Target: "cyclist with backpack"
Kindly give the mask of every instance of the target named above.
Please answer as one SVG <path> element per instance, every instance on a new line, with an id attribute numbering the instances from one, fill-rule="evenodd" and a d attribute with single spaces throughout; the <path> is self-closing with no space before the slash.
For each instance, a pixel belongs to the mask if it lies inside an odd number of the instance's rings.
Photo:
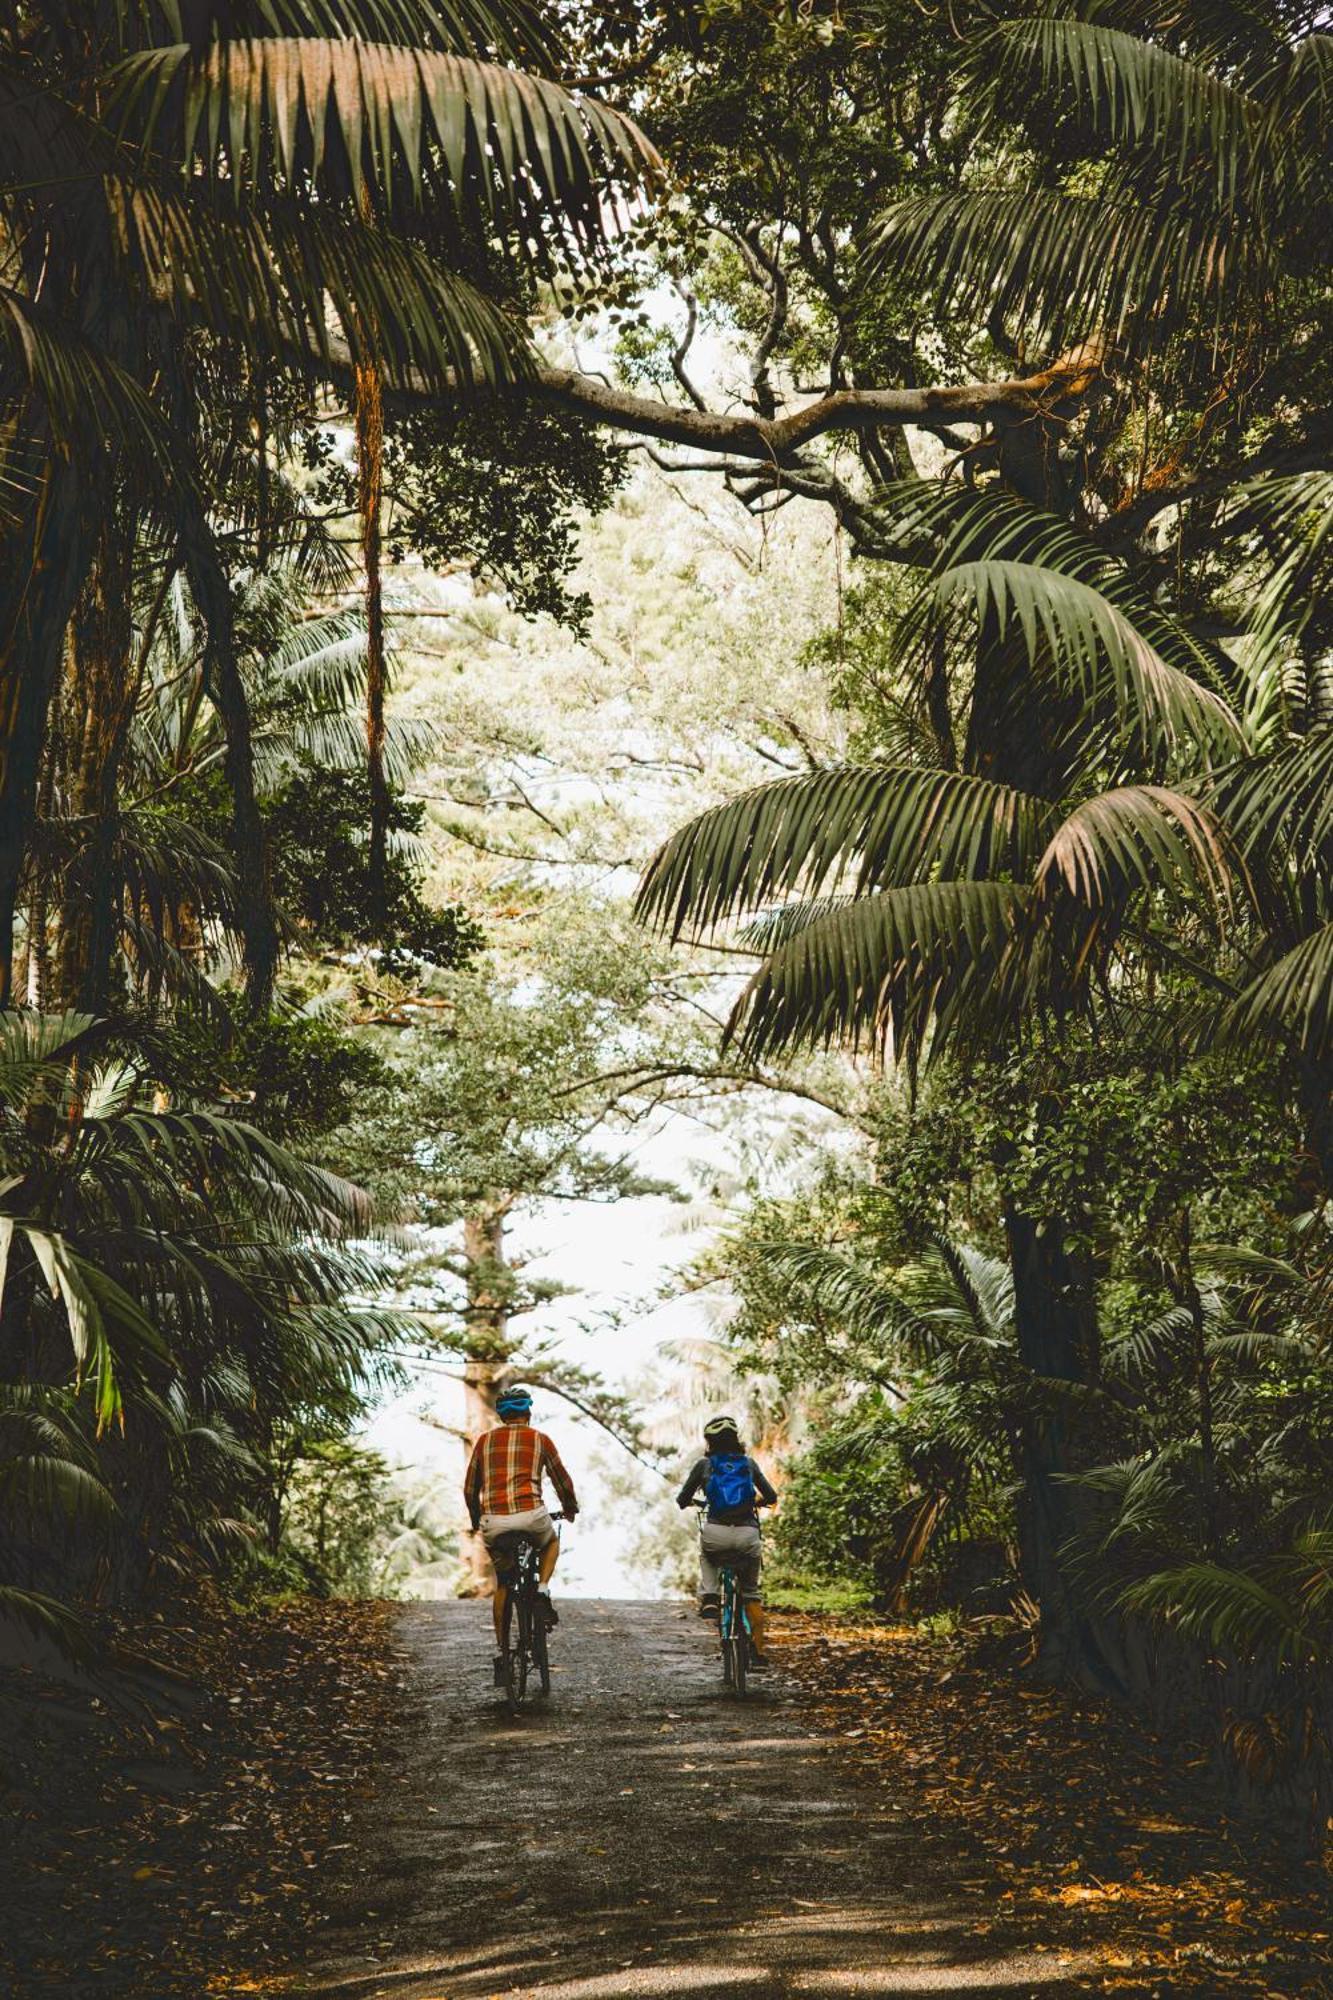
<path id="1" fill-rule="evenodd" d="M 677 1497 L 678 1506 L 685 1510 L 702 1492 L 706 1513 L 701 1532 L 701 1583 L 700 1616 L 715 1619 L 719 1614 L 719 1568 L 724 1565 L 733 1571 L 746 1603 L 754 1650 L 752 1665 L 761 1669 L 768 1664 L 764 1651 L 764 1613 L 761 1590 L 762 1546 L 757 1506 L 775 1504 L 778 1495 L 756 1462 L 745 1452 L 735 1418 L 723 1416 L 712 1419 L 704 1428 L 705 1455 L 695 1463 Z"/>

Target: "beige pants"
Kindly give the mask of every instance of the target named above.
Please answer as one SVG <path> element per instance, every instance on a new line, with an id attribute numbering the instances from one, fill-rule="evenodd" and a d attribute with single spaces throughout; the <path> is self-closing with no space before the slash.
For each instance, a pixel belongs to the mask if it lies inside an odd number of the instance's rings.
<path id="1" fill-rule="evenodd" d="M 762 1603 L 762 1539 L 758 1525 L 717 1523 L 705 1521 L 701 1529 L 700 1548 L 701 1594 L 716 1596 L 719 1590 L 719 1572 L 722 1567 L 732 1569 L 745 1600 Z"/>
<path id="2" fill-rule="evenodd" d="M 543 1550 L 556 1538 L 556 1528 L 545 1505 L 523 1512 L 504 1515 L 483 1513 L 480 1524 L 480 1530 L 488 1549 L 503 1535 L 519 1533 L 530 1535 Z"/>

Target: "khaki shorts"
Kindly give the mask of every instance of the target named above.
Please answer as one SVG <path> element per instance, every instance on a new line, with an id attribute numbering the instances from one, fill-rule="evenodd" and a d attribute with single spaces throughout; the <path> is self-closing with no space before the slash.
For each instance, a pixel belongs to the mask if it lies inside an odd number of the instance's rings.
<path id="1" fill-rule="evenodd" d="M 716 1523 L 705 1521 L 701 1527 L 700 1542 L 701 1594 L 716 1596 L 719 1590 L 719 1573 L 722 1566 L 731 1569 L 746 1601 L 762 1602 L 762 1540 L 758 1525 Z"/>
<path id="2" fill-rule="evenodd" d="M 556 1539 L 556 1528 L 545 1505 L 525 1512 L 504 1515 L 482 1514 L 480 1530 L 489 1551 L 501 1536 L 512 1534 L 527 1534 L 543 1549 Z"/>

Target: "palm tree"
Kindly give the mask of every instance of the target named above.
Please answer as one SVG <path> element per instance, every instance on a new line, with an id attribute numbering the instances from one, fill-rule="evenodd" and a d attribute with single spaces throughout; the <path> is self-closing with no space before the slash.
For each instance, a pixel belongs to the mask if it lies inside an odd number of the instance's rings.
<path id="1" fill-rule="evenodd" d="M 964 90 L 978 96 L 995 185 L 894 209 L 871 256 L 871 282 L 893 269 L 968 307 L 1006 352 L 1059 354 L 1080 379 L 1082 398 L 1011 425 L 1003 416 L 963 459 L 966 484 L 909 482 L 884 501 L 893 540 L 926 574 L 895 639 L 894 662 L 916 702 L 927 752 L 920 762 L 826 771 L 767 786 L 686 826 L 657 856 L 640 891 L 641 914 L 680 935 L 747 915 L 761 962 L 730 1025 L 752 1053 L 843 1039 L 885 1045 L 910 1063 L 946 1047 L 992 1049 L 1034 1018 L 1144 1002 L 1145 966 L 1183 956 L 1235 1026 L 1307 1008 L 1320 1035 L 1326 1012 L 1303 975 L 1323 956 L 1321 892 L 1270 866 L 1291 824 L 1284 787 L 1265 778 L 1286 714 L 1271 647 L 1229 656 L 1176 588 L 1197 534 L 1218 534 L 1261 637 L 1265 598 L 1308 573 L 1323 542 L 1307 533 L 1304 559 L 1270 536 L 1281 493 L 1246 493 L 1217 454 L 1208 410 L 1226 361 L 1237 394 L 1273 363 L 1274 343 L 1309 323 L 1310 272 L 1326 268 L 1333 195 L 1318 114 L 1332 69 L 1309 10 L 1218 11 L 1202 5 L 1145 28 L 1143 10 L 1009 22 L 981 35 Z M 1011 1208 L 1005 1214 L 1022 1358 L 1038 1376 L 1095 1382 L 1099 1345 L 1091 1276 L 1066 1246 L 1065 1218 Z M 1149 429 L 1171 423 L 1170 401 L 1201 405 L 1196 469 L 1183 475 L 1174 448 L 1150 480 Z M 1208 502 L 1164 558 L 1144 532 L 1164 507 L 1197 490 Z M 1280 431 L 1251 473 L 1283 472 L 1328 441 Z M 1316 788 L 1317 753 L 1307 759 L 1306 819 Z M 1218 974 L 1206 938 L 1233 953 Z"/>
<path id="2" fill-rule="evenodd" d="M 916 1491 L 897 1512 L 886 1573 L 889 1595 L 900 1601 L 915 1567 L 924 1559 L 940 1529 L 964 1511 L 973 1488 L 1012 1485 L 1018 1497 L 1019 1570 L 1027 1597 L 1048 1610 L 1062 1599 L 1062 1622 L 1078 1634 L 1085 1654 L 1113 1673 L 1062 1568 L 1050 1560 L 1068 1531 L 1061 1494 L 1049 1476 L 1049 1433 L 1069 1419 L 1067 1395 L 1059 1383 L 1035 1374 L 1019 1355 L 1013 1275 L 1007 1262 L 968 1243 L 934 1233 L 922 1254 L 888 1270 L 859 1245 L 833 1246 L 772 1241 L 755 1245 L 771 1278 L 789 1290 L 790 1312 L 819 1328 L 840 1384 L 880 1388 L 908 1412 L 906 1458 Z M 847 1433 L 851 1452 L 883 1442 L 883 1422 L 873 1419 Z"/>
<path id="3" fill-rule="evenodd" d="M 1122 994 L 1136 964 L 1139 934 L 1165 906 L 1224 908 L 1234 872 L 1223 826 L 1197 794 L 1202 775 L 1245 745 L 1244 725 L 1227 697 L 1225 663 L 1137 592 L 1125 567 L 1068 526 L 1003 494 L 945 489 L 922 499 L 917 488 L 903 514 L 935 555 L 896 637 L 898 670 L 922 694 L 945 661 L 951 761 L 834 768 L 768 784 L 682 828 L 657 854 L 640 888 L 640 914 L 680 935 L 747 916 L 761 963 L 737 1005 L 730 1028 L 753 1056 L 804 1043 L 879 1042 L 910 1063 L 946 1048 L 987 1048 L 1021 1031 L 1035 1010 L 1059 1017 Z M 1091 1274 L 1066 1247 L 1067 1219 L 1009 1204 L 1006 1217 L 1021 1359 L 1035 1376 L 1092 1384 L 1098 1367 Z M 1063 1468 L 1058 1427 L 1037 1438 L 1030 1468 L 1036 1490 L 1051 1491 Z M 1042 1609 L 1054 1621 L 1068 1593 L 1056 1588 L 1058 1536 L 1033 1568 L 1052 1581 Z M 1037 1524 L 1054 1516 L 1033 1504 Z"/>
<path id="4" fill-rule="evenodd" d="M 311 0 L 309 5 L 195 8 L 185 36 L 174 4 L 69 6 L 45 0 L 12 18 L 0 37 L 0 224 L 7 264 L 0 286 L 0 389 L 7 414 L 0 460 L 0 1005 L 9 999 L 13 919 L 48 707 L 71 620 L 83 629 L 89 685 L 116 725 L 88 744 L 87 794 L 104 797 L 135 690 L 123 582 L 143 522 L 168 539 L 207 624 L 209 689 L 225 725 L 244 927 L 255 999 L 266 998 L 276 951 L 243 682 L 236 659 L 230 592 L 209 509 L 221 460 L 263 457 L 278 386 L 308 395 L 330 383 L 367 410 L 407 378 L 451 398 L 522 379 L 528 348 L 520 320 L 494 297 L 526 272 L 569 275 L 604 253 L 617 193 L 639 188 L 655 169 L 652 152 L 629 123 L 514 63 L 550 68 L 555 49 L 523 0 L 498 8 L 483 0 Z M 206 410 L 232 402 L 245 421 L 210 440 Z"/>
<path id="5" fill-rule="evenodd" d="M 370 1304 L 385 1282 L 381 1260 L 367 1243 L 373 1220 L 361 1191 L 296 1157 L 245 1122 L 185 1101 L 168 1113 L 149 1108 L 164 1077 L 184 1096 L 158 1041 L 76 1015 L 45 1018 L 14 1010 L 0 1017 L 0 1277 L 4 1305 L 0 1373 L 0 1481 L 18 1511 L 8 1517 L 0 1586 L 28 1594 L 11 1610 L 29 1624 L 47 1619 L 41 1605 L 72 1605 L 98 1576 L 123 1591 L 154 1566 L 197 1562 L 265 1503 L 283 1426 L 311 1412 L 346 1419 L 380 1366 L 376 1351 L 404 1338 L 403 1320 Z"/>

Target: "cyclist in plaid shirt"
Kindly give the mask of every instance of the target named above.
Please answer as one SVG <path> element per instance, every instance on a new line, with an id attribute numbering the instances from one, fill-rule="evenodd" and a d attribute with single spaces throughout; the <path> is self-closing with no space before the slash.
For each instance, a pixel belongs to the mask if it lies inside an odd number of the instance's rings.
<path id="1" fill-rule="evenodd" d="M 576 1518 L 578 1504 L 573 1484 L 551 1439 L 531 1426 L 532 1397 L 526 1389 L 514 1387 L 502 1392 L 495 1405 L 502 1426 L 482 1434 L 474 1447 L 464 1480 L 464 1496 L 473 1530 L 480 1530 L 490 1552 L 499 1536 L 516 1533 L 529 1534 L 538 1544 L 542 1604 L 549 1629 L 557 1622 L 548 1587 L 558 1558 L 559 1540 L 542 1495 L 542 1475 L 549 1475 L 568 1521 Z M 497 1645 L 502 1645 L 503 1618 L 507 1592 L 497 1567 L 497 1587 L 492 1601 Z"/>

